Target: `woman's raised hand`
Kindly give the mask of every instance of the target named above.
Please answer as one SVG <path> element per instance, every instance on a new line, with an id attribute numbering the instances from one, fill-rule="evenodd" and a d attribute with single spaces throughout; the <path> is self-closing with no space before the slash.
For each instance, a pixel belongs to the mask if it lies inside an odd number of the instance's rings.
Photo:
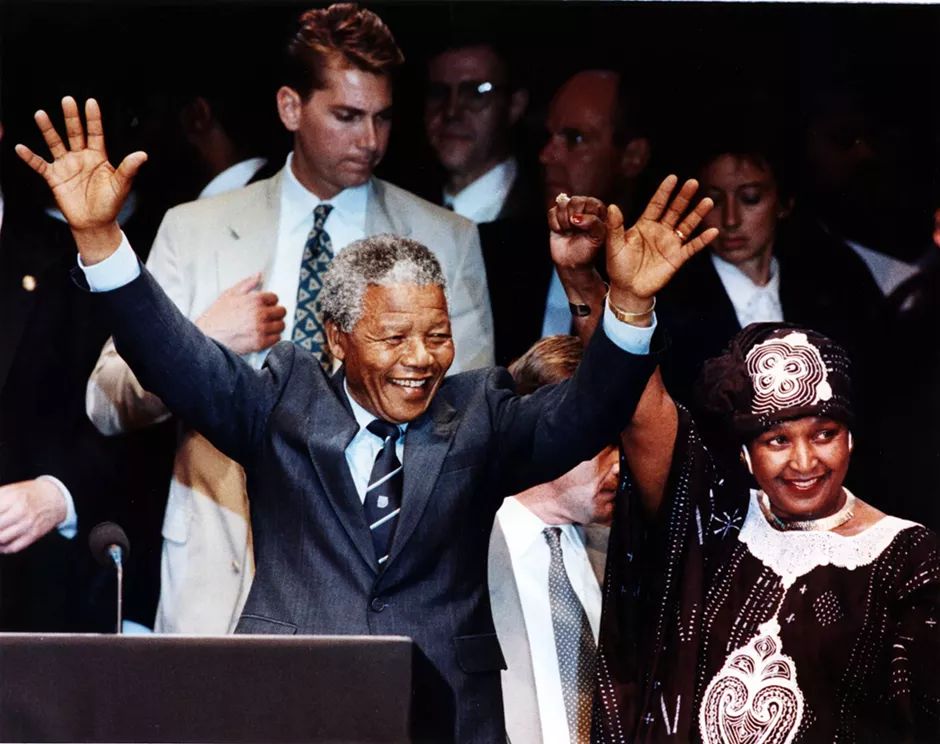
<path id="1" fill-rule="evenodd" d="M 670 175 L 661 184 L 637 222 L 628 230 L 624 230 L 623 215 L 616 205 L 608 206 L 606 222 L 607 232 L 606 255 L 611 301 L 629 312 L 642 312 L 650 306 L 652 297 L 665 286 L 682 264 L 715 239 L 720 231 L 711 227 L 693 240 L 688 239 L 714 205 L 710 198 L 702 199 L 688 215 L 682 218 L 699 186 L 694 179 L 687 180 L 674 199 L 670 200 L 678 181 L 676 176 Z"/>
<path id="2" fill-rule="evenodd" d="M 127 156 L 115 170 L 108 161 L 99 106 L 93 98 L 86 101 L 87 143 L 76 101 L 71 97 L 64 97 L 62 103 L 68 145 L 67 149 L 45 111 L 35 113 L 35 119 L 53 158 L 53 163 L 47 162 L 21 143 L 15 147 L 17 154 L 46 181 L 52 191 L 58 206 L 71 227 L 85 264 L 90 265 L 106 258 L 120 245 L 120 232 L 115 220 L 129 192 L 134 177 L 147 158 L 146 153 L 138 151 Z"/>

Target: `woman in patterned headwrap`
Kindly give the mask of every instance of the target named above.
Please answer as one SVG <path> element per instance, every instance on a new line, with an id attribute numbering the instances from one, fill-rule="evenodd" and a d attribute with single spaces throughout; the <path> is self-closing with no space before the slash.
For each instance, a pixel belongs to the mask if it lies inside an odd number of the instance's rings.
<path id="1" fill-rule="evenodd" d="M 849 361 L 842 348 L 818 333 L 782 323 L 751 324 L 736 335 L 724 356 L 707 362 L 695 391 L 715 442 L 736 442 L 738 457 L 728 460 L 726 446 L 706 447 L 685 408 L 677 407 L 655 375 L 623 439 L 625 472 L 609 549 L 600 644 L 594 726 L 595 741 L 763 742 L 887 742 L 940 740 L 940 559 L 937 536 L 920 525 L 886 515 L 858 499 L 842 486 L 854 444 Z"/>

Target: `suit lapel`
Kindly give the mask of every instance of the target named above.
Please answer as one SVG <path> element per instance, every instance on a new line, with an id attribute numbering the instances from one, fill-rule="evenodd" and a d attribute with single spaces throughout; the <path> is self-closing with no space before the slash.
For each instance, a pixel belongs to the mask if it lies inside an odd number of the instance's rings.
<path id="1" fill-rule="evenodd" d="M 318 436 L 308 438 L 308 446 L 314 467 L 319 477 L 328 500 L 333 507 L 350 539 L 366 563 L 377 573 L 376 557 L 364 511 L 352 478 L 345 456 L 346 449 L 358 431 L 358 425 L 348 403 L 343 386 L 344 375 L 341 370 L 331 379 L 332 394 L 314 394 L 310 403 L 311 419 L 317 423 Z"/>
<path id="2" fill-rule="evenodd" d="M 388 188 L 385 182 L 376 178 L 372 178 L 369 183 L 369 189 L 366 213 L 365 236 L 369 236 L 387 233 L 399 236 L 406 237 L 411 234 L 411 226 L 403 220 L 401 214 L 390 208 L 388 201 Z"/>
<path id="3" fill-rule="evenodd" d="M 260 197 L 238 214 L 233 215 L 224 229 L 226 233 L 222 239 L 228 242 L 217 254 L 217 268 L 220 293 L 253 273 L 260 272 L 266 278 L 270 270 L 277 247 L 280 211 L 280 195 L 283 170 L 264 182 Z"/>
<path id="4" fill-rule="evenodd" d="M 427 505 L 437 481 L 442 466 L 457 427 L 458 419 L 456 410 L 444 398 L 436 397 L 430 409 L 424 416 L 409 424 L 406 434 L 404 452 L 403 488 L 401 514 L 392 543 L 388 565 L 395 561 L 413 533 Z"/>

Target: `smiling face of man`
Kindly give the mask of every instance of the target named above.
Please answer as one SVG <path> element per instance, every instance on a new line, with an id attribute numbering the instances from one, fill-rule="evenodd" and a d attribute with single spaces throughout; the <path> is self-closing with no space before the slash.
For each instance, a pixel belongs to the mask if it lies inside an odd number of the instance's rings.
<path id="1" fill-rule="evenodd" d="M 327 329 L 331 350 L 344 364 L 348 390 L 354 400 L 375 416 L 396 424 L 413 421 L 427 410 L 454 358 L 454 349 L 444 289 L 436 285 L 393 284 L 386 286 L 368 285 L 363 296 L 361 316 L 350 332 L 342 332 L 333 322 L 328 322 Z"/>

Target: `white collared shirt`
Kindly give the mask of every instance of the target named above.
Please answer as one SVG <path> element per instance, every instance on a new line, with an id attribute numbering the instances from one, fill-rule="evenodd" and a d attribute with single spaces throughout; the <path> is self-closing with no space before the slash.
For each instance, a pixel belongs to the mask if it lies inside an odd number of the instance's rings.
<path id="1" fill-rule="evenodd" d="M 256 157 L 244 160 L 229 167 L 218 174 L 204 187 L 197 198 L 202 199 L 222 194 L 245 186 L 268 161 L 262 157 Z"/>
<path id="2" fill-rule="evenodd" d="M 277 242 L 277 247 L 271 267 L 265 279 L 263 289 L 275 293 L 285 310 L 285 329 L 281 335 L 281 340 L 291 340 L 296 309 L 300 268 L 305 245 L 314 222 L 313 209 L 324 201 L 334 206 L 323 226 L 330 236 L 334 257 L 349 243 L 365 237 L 366 209 L 368 201 L 369 183 L 342 191 L 330 200 L 322 200 L 303 186 L 292 172 L 293 152 L 287 158 L 281 189 Z M 251 355 L 251 361 L 258 367 L 266 355 L 266 351 Z"/>
<path id="3" fill-rule="evenodd" d="M 864 262 L 884 295 L 888 296 L 900 285 L 923 270 L 922 266 L 916 263 L 912 264 L 890 256 L 848 239 L 844 239 L 845 244 L 857 254 Z"/>
<path id="4" fill-rule="evenodd" d="M 780 274 L 779 263 L 776 257 L 771 257 L 769 282 L 764 286 L 757 285 L 737 267 L 721 258 L 714 252 L 710 252 L 711 261 L 733 306 L 741 329 L 753 322 L 780 322 L 784 320 L 782 306 L 780 300 Z"/>
<path id="5" fill-rule="evenodd" d="M 544 744 L 569 744 L 570 740 L 555 643 L 548 588 L 548 577 L 551 554 L 542 531 L 549 526 L 515 498 L 511 497 L 505 499 L 497 515 L 510 554 L 515 581 L 519 593 L 530 649 Z M 601 612 L 602 594 L 587 554 L 583 529 L 579 525 L 560 524 L 562 552 L 566 571 L 573 588 L 584 608 L 596 642 L 598 636 Z"/>
<path id="6" fill-rule="evenodd" d="M 378 454 L 384 446 L 384 441 L 373 433 L 367 430 L 367 426 L 377 418 L 352 399 L 344 379 L 344 389 L 359 428 L 359 430 L 345 450 L 345 455 L 360 501 L 364 502 L 366 492 L 374 463 Z M 407 423 L 398 425 L 400 434 L 396 444 L 396 454 L 400 462 L 404 464 L 404 435 L 407 428 Z"/>
<path id="7" fill-rule="evenodd" d="M 444 191 L 443 196 L 443 204 L 448 207 L 452 207 L 454 212 L 477 223 L 491 222 L 498 217 L 512 188 L 518 173 L 518 164 L 513 156 L 492 168 L 463 189 L 457 195 L 451 195 Z"/>

